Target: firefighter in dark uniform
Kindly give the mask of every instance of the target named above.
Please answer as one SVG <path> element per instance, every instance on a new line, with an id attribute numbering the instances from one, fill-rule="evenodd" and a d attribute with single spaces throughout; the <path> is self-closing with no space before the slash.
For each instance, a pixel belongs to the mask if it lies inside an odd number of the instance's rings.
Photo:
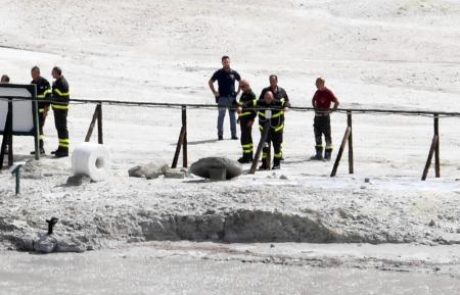
<path id="1" fill-rule="evenodd" d="M 289 108 L 289 102 L 285 100 L 279 100 L 275 99 L 274 94 L 270 91 L 266 91 L 263 100 L 256 100 L 253 102 L 253 106 L 268 109 L 262 109 L 258 111 L 259 123 L 259 128 L 263 134 L 263 129 L 268 120 L 269 124 L 269 132 L 263 149 L 262 160 L 262 165 L 258 168 L 261 170 L 269 170 L 268 161 L 269 146 L 272 142 L 274 151 L 273 164 L 272 169 L 280 169 L 280 163 L 282 156 L 281 146 L 283 137 L 284 121 L 283 113 L 288 106 Z"/>
<path id="2" fill-rule="evenodd" d="M 241 143 L 243 151 L 243 156 L 237 160 L 241 163 L 248 163 L 252 162 L 253 158 L 253 147 L 252 132 L 252 128 L 256 115 L 256 111 L 247 106 L 253 103 L 254 100 L 256 100 L 256 96 L 250 87 L 249 83 L 245 80 L 241 80 L 239 85 L 242 91 L 242 94 L 238 103 L 238 119 L 240 124 L 241 134 Z"/>
<path id="3" fill-rule="evenodd" d="M 269 76 L 269 80 L 270 86 L 263 89 L 259 97 L 259 100 L 263 100 L 266 92 L 270 91 L 274 94 L 274 99 L 283 102 L 289 103 L 289 98 L 284 88 L 278 86 L 278 79 L 277 75 L 273 74 Z M 284 111 L 282 111 L 281 115 L 283 123 L 284 123 L 285 119 L 284 115 Z M 283 142 L 283 131 L 281 131 L 281 142 Z M 283 159 L 282 144 L 281 145 L 281 159 Z"/>
<path id="4" fill-rule="evenodd" d="M 325 86 L 325 79 L 320 77 L 316 79 L 316 84 L 317 90 L 312 99 L 312 105 L 315 109 L 314 130 L 316 144 L 315 148 L 317 153 L 310 159 L 317 160 L 330 160 L 333 149 L 331 134 L 330 117 L 330 113 L 338 109 L 339 102 L 333 92 L 326 87 Z M 326 144 L 324 158 L 322 154 L 323 150 L 322 139 L 323 133 L 325 138 Z M 331 110 L 331 103 L 335 104 Z"/>
<path id="5" fill-rule="evenodd" d="M 62 74 L 62 70 L 58 67 L 54 67 L 52 71 L 52 75 L 55 80 L 52 86 L 52 107 L 54 115 L 55 121 L 55 126 L 57 130 L 59 141 L 58 149 L 54 153 L 57 158 L 63 157 L 67 157 L 69 154 L 69 145 L 70 145 L 68 129 L 67 128 L 67 118 L 69 107 L 69 100 L 70 96 L 69 91 L 69 86 L 67 81 Z"/>
<path id="6" fill-rule="evenodd" d="M 45 122 L 49 108 L 51 96 L 52 91 L 51 90 L 50 84 L 46 79 L 41 76 L 39 67 L 35 66 L 31 69 L 31 73 L 32 79 L 31 84 L 36 85 L 37 97 L 38 101 L 38 110 L 39 132 L 39 142 L 40 154 L 45 155 L 44 144 L 44 134 L 43 130 Z M 31 154 L 35 154 L 34 150 Z"/>

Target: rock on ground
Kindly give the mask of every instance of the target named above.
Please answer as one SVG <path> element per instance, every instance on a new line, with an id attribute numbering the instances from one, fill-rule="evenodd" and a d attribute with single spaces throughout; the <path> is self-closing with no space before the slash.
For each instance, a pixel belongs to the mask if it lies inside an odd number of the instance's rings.
<path id="1" fill-rule="evenodd" d="M 149 164 L 139 165 L 135 166 L 128 170 L 128 173 L 130 177 L 134 177 L 150 179 L 155 179 L 164 174 L 163 170 L 168 169 L 168 166 L 165 164 L 147 163 Z"/>
<path id="2" fill-rule="evenodd" d="M 227 158 L 221 157 L 207 157 L 199 160 L 191 165 L 190 172 L 196 175 L 204 178 L 208 178 L 214 180 L 228 180 L 239 176 L 242 174 L 242 170 L 241 166 L 237 161 L 231 160 Z"/>
<path id="3" fill-rule="evenodd" d="M 29 251 L 45 254 L 56 252 L 74 252 L 78 253 L 85 252 L 87 248 L 87 246 L 70 236 L 65 236 L 53 234 L 52 235 L 48 235 L 44 233 L 39 233 L 35 236 L 26 235 L 17 238 L 16 244 L 20 250 Z"/>

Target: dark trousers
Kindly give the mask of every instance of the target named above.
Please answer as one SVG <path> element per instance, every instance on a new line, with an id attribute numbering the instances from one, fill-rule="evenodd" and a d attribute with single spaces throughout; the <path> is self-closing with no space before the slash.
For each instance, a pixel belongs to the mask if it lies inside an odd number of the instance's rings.
<path id="1" fill-rule="evenodd" d="M 43 129 L 45 124 L 46 118 L 46 116 L 45 109 L 39 109 L 38 119 L 39 127 L 39 145 L 40 149 L 43 149 L 44 147 L 44 133 Z"/>
<path id="2" fill-rule="evenodd" d="M 253 152 L 253 147 L 252 130 L 252 126 L 251 121 L 253 124 L 253 120 L 249 119 L 241 118 L 240 120 L 241 140 L 241 144 L 243 151 L 243 157 L 252 158 Z"/>
<path id="3" fill-rule="evenodd" d="M 70 142 L 69 139 L 69 134 L 67 126 L 67 121 L 68 109 L 57 109 L 53 108 L 54 117 L 55 121 L 55 126 L 58 134 L 59 142 L 58 150 L 63 151 L 68 151 Z"/>
<path id="4" fill-rule="evenodd" d="M 319 148 L 322 152 L 323 147 L 322 142 L 322 137 L 324 134 L 326 145 L 325 151 L 332 151 L 332 140 L 331 136 L 330 117 L 329 115 L 325 116 L 315 116 L 314 121 L 314 130 L 317 152 Z"/>
<path id="5" fill-rule="evenodd" d="M 273 146 L 274 154 L 273 158 L 275 160 L 273 161 L 275 165 L 279 165 L 280 161 L 282 157 L 282 151 L 281 147 L 283 140 L 283 129 L 277 131 L 276 132 L 274 128 L 271 128 L 268 134 L 267 139 L 264 146 L 262 156 L 262 163 L 266 166 L 267 166 L 268 160 L 268 155 L 270 151 L 270 144 L 274 145 Z"/>

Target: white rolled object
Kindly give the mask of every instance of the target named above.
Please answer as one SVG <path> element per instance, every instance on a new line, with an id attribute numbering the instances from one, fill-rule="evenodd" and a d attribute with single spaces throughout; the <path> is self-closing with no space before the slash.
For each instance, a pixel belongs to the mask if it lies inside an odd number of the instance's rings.
<path id="1" fill-rule="evenodd" d="M 92 143 L 82 143 L 75 148 L 72 155 L 72 168 L 74 175 L 85 175 L 89 177 L 94 181 L 100 181 L 105 180 L 108 176 L 108 171 L 110 168 L 110 158 L 108 152 L 103 145 Z"/>

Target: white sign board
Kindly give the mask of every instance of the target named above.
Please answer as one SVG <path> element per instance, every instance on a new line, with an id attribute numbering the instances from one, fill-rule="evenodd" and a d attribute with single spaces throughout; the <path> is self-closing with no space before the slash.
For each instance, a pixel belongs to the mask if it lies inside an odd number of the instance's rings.
<path id="1" fill-rule="evenodd" d="M 0 84 L 0 134 L 4 134 L 5 125 L 8 112 L 8 106 L 9 100 L 12 104 L 13 123 L 12 126 L 13 135 L 35 135 L 36 131 L 37 113 L 36 102 L 34 101 L 36 98 L 34 85 L 3 84 L 2 84 Z"/>

